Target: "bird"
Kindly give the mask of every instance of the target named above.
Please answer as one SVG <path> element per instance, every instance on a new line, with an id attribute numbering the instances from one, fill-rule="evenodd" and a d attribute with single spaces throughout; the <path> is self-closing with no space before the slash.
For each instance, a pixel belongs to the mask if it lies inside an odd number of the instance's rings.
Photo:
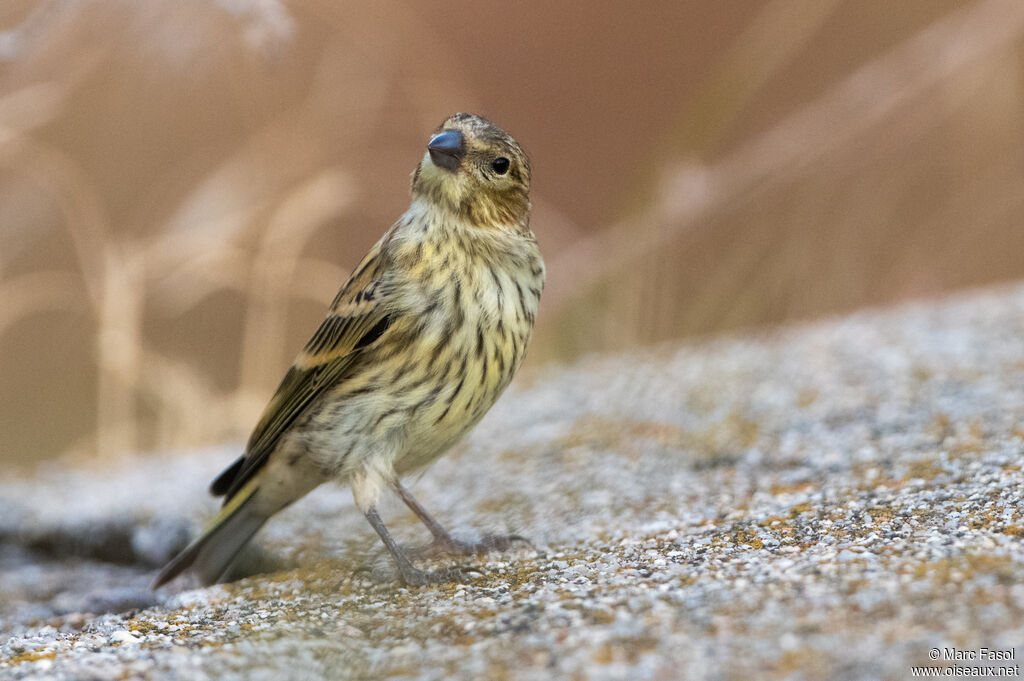
<path id="1" fill-rule="evenodd" d="M 456 112 L 435 129 L 412 176 L 410 206 L 363 258 L 334 298 L 326 316 L 288 370 L 250 436 L 243 454 L 210 485 L 211 494 L 225 497 L 220 512 L 200 536 L 167 563 L 152 583 L 155 590 L 190 568 L 205 586 L 224 579 L 241 549 L 271 517 L 329 479 L 349 484 L 356 504 L 389 552 L 400 580 L 411 587 L 457 580 L 457 567 L 428 572 L 413 565 L 417 555 L 395 543 L 376 509 L 383 492 L 393 490 L 434 536 L 424 554 L 481 553 L 523 538 L 513 535 L 475 544 L 455 540 L 402 485 L 401 477 L 424 470 L 466 434 L 494 404 L 521 365 L 532 333 L 545 280 L 545 265 L 530 225 L 530 160 L 515 138 L 482 116 Z"/>

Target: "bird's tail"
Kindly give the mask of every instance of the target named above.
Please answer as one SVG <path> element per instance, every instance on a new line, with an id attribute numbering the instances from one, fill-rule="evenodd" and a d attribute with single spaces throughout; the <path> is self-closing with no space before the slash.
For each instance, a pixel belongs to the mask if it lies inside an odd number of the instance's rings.
<path id="1" fill-rule="evenodd" d="M 270 516 L 260 511 L 253 502 L 258 489 L 258 479 L 253 479 L 235 494 L 223 508 L 221 512 L 199 537 L 170 561 L 157 576 L 152 585 L 153 590 L 158 588 L 192 566 L 204 585 L 216 583 L 227 572 L 236 556 L 255 533 L 259 530 Z"/>

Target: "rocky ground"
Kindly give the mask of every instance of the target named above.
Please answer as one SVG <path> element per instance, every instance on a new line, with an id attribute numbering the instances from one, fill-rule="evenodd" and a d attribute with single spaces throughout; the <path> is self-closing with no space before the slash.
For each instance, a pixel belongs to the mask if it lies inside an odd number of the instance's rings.
<path id="1" fill-rule="evenodd" d="M 459 562 L 470 569 L 462 583 L 408 590 L 395 584 L 372 531 L 341 488 L 322 488 L 271 522 L 261 535 L 264 552 L 246 565 L 271 572 L 205 590 L 181 579 L 155 594 L 146 589 L 156 566 L 216 508 L 205 486 L 238 448 L 149 457 L 88 470 L 45 469 L 32 479 L 5 480 L 0 491 L 0 677 L 72 679 L 738 679 L 908 679 L 918 665 L 939 665 L 966 677 L 972 665 L 1015 678 L 1024 641 L 1024 286 L 1014 286 L 766 333 L 590 359 L 520 380 L 462 446 L 411 486 L 422 502 L 461 536 L 514 532 L 530 536 L 535 546 Z M 410 514 L 393 502 L 384 514 L 406 543 L 427 539 Z"/>

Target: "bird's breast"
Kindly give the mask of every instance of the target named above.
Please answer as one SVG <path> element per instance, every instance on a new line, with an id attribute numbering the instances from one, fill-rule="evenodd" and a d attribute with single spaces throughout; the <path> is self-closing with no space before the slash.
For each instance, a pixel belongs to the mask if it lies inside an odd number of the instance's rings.
<path id="1" fill-rule="evenodd" d="M 417 279 L 409 285 L 410 334 L 407 341 L 418 359 L 417 370 L 398 380 L 409 381 L 415 396 L 404 424 L 409 445 L 408 458 L 398 466 L 405 471 L 428 463 L 454 443 L 487 412 L 513 377 L 522 360 L 531 334 L 543 285 L 543 265 L 534 243 L 528 242 L 521 252 L 502 257 L 486 257 L 464 247 L 423 266 Z"/>

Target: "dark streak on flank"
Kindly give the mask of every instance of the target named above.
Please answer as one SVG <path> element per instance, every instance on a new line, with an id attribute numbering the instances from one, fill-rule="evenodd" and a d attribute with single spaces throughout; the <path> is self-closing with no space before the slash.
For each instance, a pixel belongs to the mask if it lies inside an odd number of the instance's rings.
<path id="1" fill-rule="evenodd" d="M 428 365 L 428 370 L 433 370 L 436 364 L 451 338 L 450 334 L 445 334 L 439 339 L 432 352 Z"/>
<path id="2" fill-rule="evenodd" d="M 454 286 L 453 293 L 453 299 L 454 307 L 452 320 L 456 328 L 460 327 L 464 324 L 465 318 L 465 314 L 462 303 L 462 288 L 461 283 L 457 278 L 453 276 L 453 282 Z"/>
<path id="3" fill-rule="evenodd" d="M 397 408 L 393 408 L 386 411 L 379 416 L 374 423 L 374 426 L 379 426 L 382 421 L 386 418 L 395 414 L 400 410 Z"/>
<path id="4" fill-rule="evenodd" d="M 489 371 L 489 366 L 487 362 L 481 362 L 481 369 L 480 386 L 483 387 L 486 383 Z"/>
<path id="5" fill-rule="evenodd" d="M 492 266 L 489 271 L 494 282 L 497 293 L 498 303 L 499 310 L 504 304 L 504 290 L 497 273 Z"/>
<path id="6" fill-rule="evenodd" d="M 402 386 L 402 390 L 409 391 L 418 388 L 429 381 L 432 377 L 425 375 L 412 382 Z"/>
<path id="7" fill-rule="evenodd" d="M 503 351 L 501 351 L 496 345 L 495 350 L 495 360 L 498 365 L 498 371 L 499 375 L 505 375 L 505 356 Z"/>
<path id="8" fill-rule="evenodd" d="M 515 285 L 518 297 L 518 301 L 519 309 L 520 314 L 519 319 L 524 319 L 528 316 L 526 310 L 525 296 L 522 288 L 519 282 L 515 280 Z"/>
<path id="9" fill-rule="evenodd" d="M 446 407 L 439 417 L 435 420 L 434 424 L 437 425 L 446 417 L 450 410 L 452 406 L 452 401 L 449 401 Z"/>
<path id="10" fill-rule="evenodd" d="M 344 395 L 345 398 L 367 394 L 375 392 L 379 390 L 379 386 L 373 383 L 368 383 L 361 387 L 349 390 Z"/>
<path id="11" fill-rule="evenodd" d="M 476 329 L 476 340 L 475 353 L 478 359 L 482 360 L 485 358 L 484 349 L 484 334 L 482 325 L 478 322 Z"/>

